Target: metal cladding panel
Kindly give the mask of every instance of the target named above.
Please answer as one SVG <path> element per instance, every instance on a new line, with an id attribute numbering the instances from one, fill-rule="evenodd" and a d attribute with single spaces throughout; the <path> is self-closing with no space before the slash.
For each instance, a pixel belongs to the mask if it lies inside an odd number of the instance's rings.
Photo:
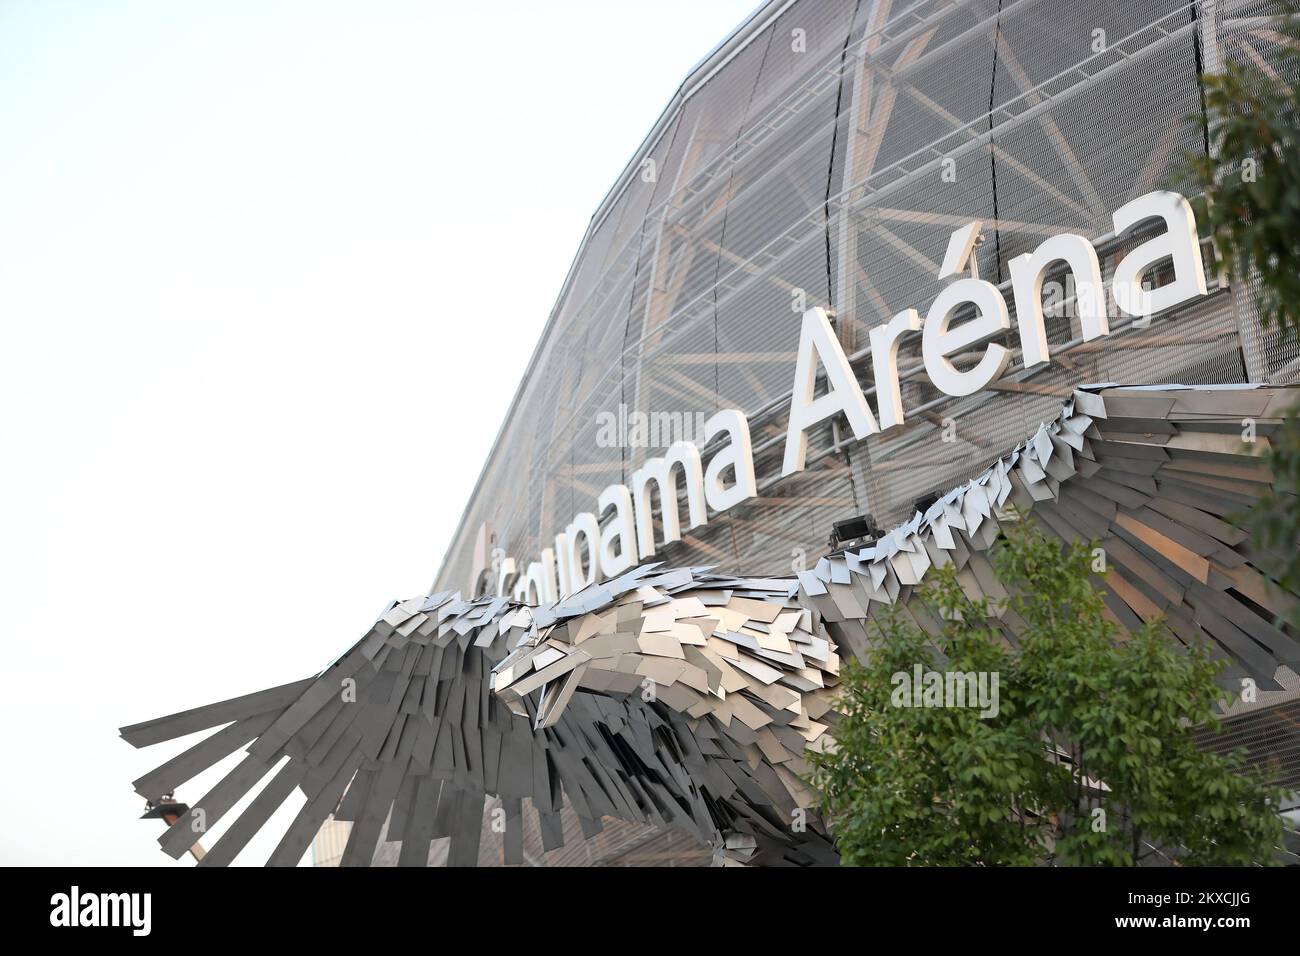
<path id="1" fill-rule="evenodd" d="M 829 191 L 842 85 L 842 62 L 854 5 L 841 3 L 796 4 L 778 19 L 756 91 L 756 106 L 739 139 L 746 150 L 732 173 L 732 192 L 725 214 L 724 248 L 714 292 L 714 317 L 718 347 L 714 370 L 720 406 L 754 409 L 779 399 L 788 389 L 803 308 L 832 305 L 826 254 L 826 196 Z"/>
<path id="2" fill-rule="evenodd" d="M 742 128 L 771 37 L 771 32 L 746 46 L 686 104 L 681 129 L 688 139 L 676 180 L 659 217 L 646 223 L 643 245 L 651 254 L 645 262 L 643 305 L 630 316 L 623 360 L 624 402 L 629 408 L 648 414 L 710 414 L 717 409 L 711 361 L 707 370 L 698 359 L 715 355 L 714 292 L 722 264 L 728 200 L 733 187 L 731 157 Z"/>
<path id="3" fill-rule="evenodd" d="M 988 126 L 996 17 L 984 3 L 957 4 L 927 29 L 899 32 L 892 22 L 882 25 L 869 14 L 861 36 L 850 45 L 845 60 L 847 87 L 842 107 L 852 119 L 844 187 L 863 191 L 879 191 L 923 165 L 951 155 L 971 139 L 971 128 Z"/>
<path id="4" fill-rule="evenodd" d="M 997 69 L 999 98 L 1020 118 L 993 134 L 999 218 L 1011 221 L 997 231 L 1002 276 L 1007 259 L 1029 250 L 1041 240 L 1041 227 L 1067 228 L 1091 237 L 1111 232 L 1110 213 L 1124 203 L 1156 188 L 1188 189 L 1192 180 L 1184 157 L 1204 151 L 1195 21 L 1184 7 L 1168 13 L 1169 3 L 1133 4 L 1105 34 L 1111 44 L 1095 54 L 1077 38 L 1089 36 L 1083 25 L 1107 22 L 1096 2 L 1069 6 L 1070 45 L 1025 18 L 1007 18 Z M 1079 51 L 1087 55 L 1077 72 L 1055 80 L 1032 75 L 1023 63 L 1052 62 L 1041 74 L 1067 68 Z"/>
<path id="5" fill-rule="evenodd" d="M 607 816 L 600 821 L 601 829 L 594 837 L 586 838 L 582 822 L 567 804 L 558 811 L 563 844 L 549 849 L 540 818 L 531 800 L 524 797 L 519 817 L 519 862 L 510 861 L 506 834 L 493 825 L 494 812 L 500 820 L 503 800 L 488 796 L 483 805 L 483 826 L 476 865 L 481 866 L 519 865 L 553 867 L 593 866 L 608 867 L 639 866 L 708 866 L 713 859 L 709 848 L 682 831 L 666 831 L 650 825 L 630 822 Z M 317 856 L 315 866 L 337 866 L 351 823 L 330 820 L 322 831 L 329 834 L 329 841 Z M 377 867 L 395 867 L 401 864 L 401 842 L 390 839 L 390 828 L 385 831 L 370 865 Z M 426 862 L 431 868 L 449 865 L 452 838 L 442 837 L 431 841 Z"/>
<path id="6" fill-rule="evenodd" d="M 618 407 L 622 400 L 621 383 L 617 378 L 612 378 L 599 390 L 592 393 L 574 407 L 570 453 L 573 471 L 571 486 L 572 494 L 571 509 L 565 519 L 582 511 L 595 511 L 597 499 L 601 490 L 612 484 L 621 484 L 625 479 L 627 471 L 622 448 L 616 446 L 612 447 L 602 440 L 600 415 L 604 412 L 618 420 Z"/>

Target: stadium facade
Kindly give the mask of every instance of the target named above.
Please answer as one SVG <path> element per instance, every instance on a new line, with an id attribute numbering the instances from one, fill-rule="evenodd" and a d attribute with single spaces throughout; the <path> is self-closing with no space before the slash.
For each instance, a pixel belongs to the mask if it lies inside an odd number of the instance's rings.
<path id="1" fill-rule="evenodd" d="M 1154 232 L 1152 222 L 1117 233 L 1113 212 L 1156 190 L 1194 195 L 1186 160 L 1208 149 L 1202 80 L 1231 58 L 1275 66 L 1281 38 L 1270 29 L 1266 3 L 1171 0 L 774 0 L 764 4 L 690 72 L 596 211 L 436 578 L 434 590 L 516 594 L 537 602 L 600 574 L 575 534 L 575 516 L 594 514 L 605 532 L 625 515 L 599 504 L 607 488 L 637 489 L 637 474 L 681 438 L 695 443 L 705 465 L 724 443 L 703 424 L 729 408 L 744 413 L 752 449 L 753 493 L 701 523 L 681 494 L 677 533 L 664 536 L 662 489 L 648 489 L 653 559 L 677 566 L 705 564 L 752 574 L 792 574 L 814 566 L 836 521 L 868 513 L 886 530 L 974 475 L 1056 415 L 1078 385 L 1097 382 L 1199 384 L 1292 381 L 1298 354 L 1261 327 L 1250 287 L 1228 287 L 1216 278 L 1212 248 L 1203 243 L 1205 292 L 1148 317 L 1126 315 L 1113 299 L 1115 267 Z M 785 469 L 791 405 L 805 314 L 820 309 L 880 426 L 885 424 L 871 332 L 906 308 L 924 309 L 952 280 L 942 275 L 954 234 L 976 222 L 973 271 L 1004 293 L 1012 324 L 984 341 L 1005 347 L 1010 362 L 989 386 L 969 395 L 947 395 L 927 374 L 920 333 L 898 337 L 897 398 L 906 420 L 863 438 L 843 414 L 808 428 L 804 468 Z M 1051 360 L 1026 367 L 1010 264 L 1063 232 L 1083 236 L 1096 248 L 1109 325 L 1105 339 L 1089 333 L 1075 275 L 1061 263 L 1045 277 L 1044 334 Z M 536 862 L 706 862 L 709 855 L 654 835 L 628 824 L 605 830 L 577 860 L 546 852 L 535 824 L 526 834 Z M 500 861 L 500 843 L 486 827 L 479 862 Z M 1147 275 L 1149 287 L 1171 280 L 1167 267 Z"/>
<path id="2" fill-rule="evenodd" d="M 1075 386 L 1091 382 L 1194 384 L 1281 380 L 1297 356 L 1260 329 L 1249 289 L 1222 286 L 1205 245 L 1206 292 L 1152 317 L 1124 315 L 1111 293 L 1115 266 L 1152 233 L 1151 222 L 1117 235 L 1112 213 L 1153 190 L 1193 194 L 1186 160 L 1207 148 L 1201 81 L 1229 56 L 1274 63 L 1279 37 L 1266 24 L 1266 4 L 1143 0 L 1137 2 L 796 0 L 765 4 L 691 72 L 595 214 L 440 570 L 434 587 L 523 594 L 540 601 L 560 574 L 555 537 L 567 530 L 575 547 L 574 515 L 594 514 L 607 529 L 615 513 L 597 506 L 603 490 L 625 486 L 677 436 L 695 440 L 706 462 L 724 439 L 699 435 L 700 423 L 729 408 L 745 413 L 752 443 L 755 493 L 702 525 L 682 507 L 680 540 L 666 544 L 657 513 L 655 560 L 787 574 L 814 564 L 835 521 L 869 512 L 884 529 L 910 517 L 918 500 L 959 485 L 1056 414 Z M 1007 349 L 1011 364 L 990 386 L 966 397 L 945 394 L 926 373 L 919 333 L 898 338 L 899 398 L 906 422 L 863 439 L 841 415 L 808 430 L 806 468 L 782 474 L 803 314 L 821 308 L 871 407 L 881 418 L 870 331 L 907 308 L 924 309 L 948 284 L 940 275 L 953 232 L 978 222 L 977 269 L 1008 299 L 1012 328 L 986 339 Z M 1045 281 L 1047 362 L 1024 367 L 1010 263 L 1064 232 L 1095 243 L 1111 322 L 1105 341 L 1090 341 L 1071 271 L 1061 268 Z M 589 559 L 578 545 L 579 571 L 590 577 Z"/>

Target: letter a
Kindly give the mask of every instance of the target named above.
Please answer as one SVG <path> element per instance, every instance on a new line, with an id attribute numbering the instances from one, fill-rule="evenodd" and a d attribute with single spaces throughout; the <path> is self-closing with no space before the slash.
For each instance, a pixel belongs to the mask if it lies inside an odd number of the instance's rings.
<path id="1" fill-rule="evenodd" d="M 807 429 L 841 412 L 846 416 L 855 438 L 861 439 L 880 430 L 823 310 L 815 308 L 804 313 L 791 401 L 782 475 L 789 475 L 806 467 Z M 828 386 L 827 394 L 814 398 L 819 363 L 825 368 Z"/>
<path id="2" fill-rule="evenodd" d="M 1114 232 L 1119 235 L 1147 219 L 1163 219 L 1166 231 L 1131 250 L 1114 269 L 1112 287 L 1117 307 L 1131 316 L 1147 317 L 1208 293 L 1194 213 L 1186 199 L 1177 193 L 1157 190 L 1124 205 L 1113 213 Z M 1166 259 L 1173 260 L 1174 280 L 1149 292 L 1142 288 L 1143 275 Z"/>

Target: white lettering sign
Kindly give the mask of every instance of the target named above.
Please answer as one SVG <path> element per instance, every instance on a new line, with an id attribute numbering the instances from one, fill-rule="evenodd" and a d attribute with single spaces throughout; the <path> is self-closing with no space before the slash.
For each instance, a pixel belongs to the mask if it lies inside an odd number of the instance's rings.
<path id="1" fill-rule="evenodd" d="M 1007 347 L 991 340 L 1012 327 L 1007 302 L 997 286 L 980 279 L 977 258 L 981 223 L 975 221 L 953 231 L 938 279 L 946 282 L 921 321 L 918 309 L 905 309 L 869 331 L 879 425 L 823 308 L 807 309 L 802 316 L 781 475 L 790 475 L 807 467 L 807 431 L 841 415 L 858 441 L 904 423 L 898 363 L 899 341 L 908 333 L 920 332 L 924 371 L 937 389 L 952 396 L 967 396 L 988 388 L 1005 372 L 1012 354 Z M 599 580 L 619 575 L 667 544 L 682 539 L 680 503 L 685 492 L 689 529 L 708 524 L 708 510 L 722 513 L 758 494 L 748 422 L 743 412 L 732 409 L 716 412 L 704 425 L 703 444 L 725 433 L 728 441 L 705 463 L 697 444 L 679 440 L 631 474 L 630 487 L 612 484 L 600 493 L 596 511 L 579 513 L 549 547 L 518 576 L 513 558 L 500 561 L 496 592 L 534 603 L 559 600 Z M 1159 190 L 1130 201 L 1112 214 L 1116 237 L 1142 224 L 1160 221 L 1165 230 L 1131 249 L 1115 267 L 1110 290 L 1120 313 L 1145 319 L 1208 293 L 1194 215 L 1188 200 L 1176 193 Z M 1097 251 L 1087 238 L 1069 233 L 1053 236 L 1009 263 L 1023 367 L 1032 368 L 1051 360 L 1043 305 L 1044 277 L 1060 262 L 1067 267 L 1084 342 L 1110 335 L 1104 286 Z M 1169 262 L 1173 276 L 1156 288 L 1147 287 L 1148 274 Z M 653 491 L 659 499 L 663 541 L 654 541 Z M 822 395 L 815 394 L 820 376 L 826 380 Z"/>

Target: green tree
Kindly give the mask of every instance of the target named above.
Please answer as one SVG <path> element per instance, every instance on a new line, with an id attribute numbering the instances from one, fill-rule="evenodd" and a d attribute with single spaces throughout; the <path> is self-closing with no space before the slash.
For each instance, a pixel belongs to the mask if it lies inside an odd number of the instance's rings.
<path id="1" fill-rule="evenodd" d="M 1077 542 L 1065 548 L 1027 521 L 1010 524 L 995 550 L 995 567 L 1013 595 L 1004 608 L 968 598 L 951 568 L 939 570 L 919 595 L 940 622 L 933 639 L 899 612 L 885 620 L 864 663 L 846 666 L 835 752 L 815 757 L 814 779 L 846 865 L 1135 865 L 1158 853 L 1185 865 L 1240 865 L 1268 862 L 1283 830 L 1276 808 L 1282 794 L 1267 789 L 1258 774 L 1244 771 L 1238 758 L 1205 753 L 1193 743 L 1194 726 L 1215 723 L 1215 703 L 1227 696 L 1214 682 L 1219 667 L 1203 646 L 1186 649 L 1156 624 L 1122 640 L 1104 614 L 1102 598 L 1091 582 L 1092 544 Z M 918 706 L 898 696 L 919 663 L 923 671 L 975 673 L 998 674 L 996 714 L 970 706 Z M 994 617 L 1007 612 L 1020 617 L 1019 650 L 1010 649 Z"/>
<path id="2" fill-rule="evenodd" d="M 1284 342 L 1295 343 L 1300 332 L 1300 81 L 1300 27 L 1295 0 L 1277 3 L 1277 18 L 1272 30 L 1280 40 L 1278 62 L 1272 75 L 1252 62 L 1229 62 L 1221 74 L 1205 78 L 1205 102 L 1211 150 L 1192 162 L 1202 192 L 1197 218 L 1209 227 L 1221 268 L 1230 280 L 1253 293 L 1264 326 L 1277 331 Z M 1292 589 L 1300 589 L 1300 461 L 1300 421 L 1293 413 L 1269 439 L 1263 453 L 1275 483 L 1244 519 L 1256 546 L 1273 559 L 1280 582 Z"/>

